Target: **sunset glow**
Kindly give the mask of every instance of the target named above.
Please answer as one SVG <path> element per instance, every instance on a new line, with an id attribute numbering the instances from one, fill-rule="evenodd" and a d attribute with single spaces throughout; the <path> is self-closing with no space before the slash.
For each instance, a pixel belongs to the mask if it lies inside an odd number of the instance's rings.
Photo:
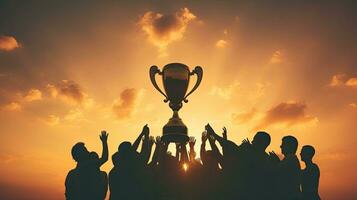
<path id="1" fill-rule="evenodd" d="M 108 131 L 109 159 L 122 141 L 134 141 L 144 125 L 149 124 L 151 136 L 162 135 L 162 128 L 172 115 L 172 111 L 152 85 L 149 76 L 149 67 L 156 64 L 160 69 L 168 63 L 179 62 L 188 65 L 192 71 L 197 65 L 203 67 L 203 79 L 201 85 L 188 99 L 179 113 L 188 130 L 188 135 L 196 137 L 197 143 L 194 149 L 199 152 L 201 136 L 204 126 L 209 122 L 220 135 L 224 126 L 228 128 L 228 138 L 239 144 L 245 138 L 252 139 L 257 130 L 266 130 L 273 139 L 267 150 L 280 153 L 281 138 L 286 135 L 294 135 L 299 141 L 299 152 L 302 145 L 309 144 L 316 148 L 315 162 L 319 164 L 321 172 L 320 187 L 321 199 L 357 199 L 356 149 L 357 143 L 357 56 L 357 16 L 356 7 L 334 1 L 308 3 L 298 2 L 290 4 L 284 1 L 273 1 L 269 3 L 261 1 L 197 1 L 183 2 L 162 0 L 158 3 L 115 1 L 79 1 L 67 4 L 63 1 L 15 1 L 7 0 L 0 3 L 0 190 L 0 199 L 64 199 L 64 180 L 69 170 L 76 166 L 71 156 L 71 148 L 76 142 L 83 141 L 89 150 L 100 153 L 101 147 L 99 136 L 101 130 Z M 108 172 L 113 166 L 110 159 L 101 169 Z M 192 76 L 189 89 L 197 79 Z M 183 164 L 183 170 L 189 170 L 189 165 Z M 162 89 L 161 77 L 156 79 Z M 170 151 L 175 152 L 171 145 Z"/>

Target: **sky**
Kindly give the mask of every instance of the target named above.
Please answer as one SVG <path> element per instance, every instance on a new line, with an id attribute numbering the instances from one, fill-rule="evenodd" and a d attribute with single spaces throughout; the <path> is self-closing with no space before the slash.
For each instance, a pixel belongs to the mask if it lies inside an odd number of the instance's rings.
<path id="1" fill-rule="evenodd" d="M 251 139 L 258 130 L 265 130 L 272 136 L 272 142 L 268 149 L 280 153 L 281 138 L 286 135 L 294 135 L 299 141 L 299 151 L 303 145 L 313 145 L 316 150 L 314 161 L 320 166 L 320 194 L 323 199 L 357 199 L 357 175 L 355 171 L 357 138 L 356 134 L 357 124 L 357 5 L 352 1 L 208 1 L 175 1 L 171 0 L 151 1 L 30 1 L 2 0 L 0 6 L 0 199 L 63 199 L 65 175 L 76 165 L 70 154 L 71 147 L 78 141 L 85 142 L 87 149 L 101 153 L 100 130 L 108 130 L 110 154 L 114 153 L 121 141 L 134 141 L 144 125 L 148 123 L 152 136 L 161 135 L 163 127 L 171 116 L 173 111 L 163 101 L 164 97 L 155 90 L 149 79 L 149 66 L 156 65 L 161 69 L 168 63 L 176 62 L 185 63 L 192 71 L 196 65 L 203 67 L 203 79 L 201 85 L 188 99 L 179 113 L 188 128 L 189 135 L 197 138 L 196 150 L 198 151 L 201 135 L 205 124 L 210 123 L 219 134 L 224 126 L 228 128 L 228 138 L 239 144 L 245 138 Z M 108 172 L 113 167 L 110 159 L 101 169 Z M 191 77 L 190 89 L 197 79 Z M 161 78 L 157 77 L 158 84 L 162 87 Z"/>

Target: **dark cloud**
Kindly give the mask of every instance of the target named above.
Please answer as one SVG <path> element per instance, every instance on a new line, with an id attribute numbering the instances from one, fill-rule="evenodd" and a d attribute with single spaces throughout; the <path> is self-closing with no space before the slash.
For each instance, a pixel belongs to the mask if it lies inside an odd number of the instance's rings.
<path id="1" fill-rule="evenodd" d="M 273 107 L 267 111 L 256 128 L 258 129 L 265 128 L 271 125 L 276 124 L 283 124 L 287 126 L 290 126 L 296 124 L 302 123 L 309 122 L 317 119 L 314 117 L 310 116 L 305 113 L 305 111 L 307 107 L 305 103 L 301 102 L 283 102 Z"/>
<path id="2" fill-rule="evenodd" d="M 50 95 L 54 98 L 60 98 L 62 99 L 68 103 L 73 104 L 81 104 L 85 103 L 86 100 L 88 95 L 82 91 L 82 89 L 79 84 L 73 81 L 69 80 L 62 80 L 62 81 L 54 85 L 50 84 L 47 85 L 48 91 L 49 89 Z"/>
<path id="3" fill-rule="evenodd" d="M 253 109 L 250 110 L 250 111 L 237 114 L 233 114 L 232 117 L 233 123 L 236 124 L 240 124 L 245 123 L 250 121 L 256 116 L 257 112 L 257 110 L 253 108 Z"/>
<path id="4" fill-rule="evenodd" d="M 14 37 L 10 36 L 6 36 L 0 35 L 0 50 L 5 51 L 11 51 L 20 47 L 20 45 Z"/>
<path id="5" fill-rule="evenodd" d="M 149 41 L 159 48 L 161 54 L 163 54 L 168 44 L 174 41 L 181 39 L 186 30 L 188 23 L 192 20 L 196 19 L 196 17 L 188 8 L 184 8 L 179 11 L 173 14 L 167 14 L 155 13 L 151 11 L 147 12 L 140 18 L 139 23 L 143 31 L 148 35 Z"/>
<path id="6" fill-rule="evenodd" d="M 9 111 L 20 111 L 23 109 L 23 105 L 27 103 L 27 104 L 31 102 L 36 101 L 42 100 L 42 93 L 39 89 L 33 88 L 32 88 L 25 94 L 22 92 L 18 91 L 14 91 L 4 90 L 5 89 L 0 90 L 0 110 Z"/>
<path id="7" fill-rule="evenodd" d="M 115 115 L 118 119 L 125 119 L 131 117 L 133 113 L 135 110 L 136 105 L 137 105 L 140 94 L 140 93 L 141 92 L 134 88 L 130 88 L 123 90 L 120 95 L 120 98 L 117 99 L 113 102 L 112 109 Z"/>

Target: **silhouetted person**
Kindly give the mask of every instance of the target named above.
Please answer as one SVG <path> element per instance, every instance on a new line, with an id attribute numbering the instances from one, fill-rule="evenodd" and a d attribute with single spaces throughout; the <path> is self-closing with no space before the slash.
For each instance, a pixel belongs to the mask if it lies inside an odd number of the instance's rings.
<path id="1" fill-rule="evenodd" d="M 199 189 L 205 192 L 200 195 L 200 199 L 220 199 L 222 190 L 221 177 L 221 171 L 219 167 L 219 161 L 223 158 L 219 151 L 215 143 L 214 137 L 206 134 L 207 133 L 203 131 L 201 139 L 202 143 L 201 145 L 200 154 L 202 162 L 202 168 L 200 180 L 200 184 Z M 212 150 L 206 150 L 206 141 L 208 140 Z"/>
<path id="2" fill-rule="evenodd" d="M 246 150 L 243 152 L 247 155 L 244 156 L 245 168 L 244 172 L 248 175 L 246 178 L 245 183 L 243 183 L 246 187 L 246 191 L 242 191 L 244 195 L 242 196 L 246 199 L 273 199 L 272 189 L 273 189 L 271 182 L 272 181 L 273 167 L 268 154 L 265 151 L 271 142 L 271 138 L 269 134 L 263 131 L 259 131 L 255 135 L 251 144 L 250 144 L 248 139 L 244 140 L 242 145 L 247 145 Z"/>
<path id="3" fill-rule="evenodd" d="M 221 177 L 220 184 L 221 188 L 218 188 L 219 194 L 221 195 L 220 198 L 225 199 L 238 199 L 240 198 L 239 194 L 241 193 L 242 183 L 241 185 L 242 180 L 241 176 L 242 174 L 240 164 L 241 160 L 239 154 L 240 150 L 240 146 L 236 145 L 233 141 L 228 140 L 226 136 L 227 134 L 225 129 L 223 129 L 223 137 L 215 133 L 212 127 L 208 123 L 205 127 L 208 137 L 212 137 L 219 143 L 222 148 L 223 155 L 219 156 L 217 153 L 219 159 L 218 160 L 222 168 L 221 172 Z M 213 150 L 215 145 L 213 145 L 212 150 Z"/>
<path id="4" fill-rule="evenodd" d="M 278 199 L 285 200 L 297 200 L 301 197 L 300 190 L 300 170 L 301 170 L 299 161 L 296 155 L 297 148 L 298 146 L 298 142 L 296 138 L 292 136 L 286 136 L 282 138 L 281 151 L 284 156 L 284 159 L 280 161 L 279 157 L 273 152 L 271 152 L 271 158 L 277 163 L 276 174 L 277 187 L 275 192 L 279 193 Z"/>
<path id="5" fill-rule="evenodd" d="M 67 176 L 66 175 L 65 186 L 65 196 L 67 200 L 72 200 L 83 199 L 85 198 L 85 194 L 86 192 L 85 187 L 82 186 L 79 174 L 79 170 L 85 161 L 89 159 L 89 152 L 85 146 L 84 143 L 80 142 L 73 146 L 71 151 L 72 157 L 77 163 L 77 165 L 75 169 L 70 170 Z"/>
<path id="6" fill-rule="evenodd" d="M 92 184 L 91 183 L 93 195 L 92 193 L 92 199 L 99 199 L 103 200 L 105 199 L 108 188 L 108 180 L 107 173 L 103 171 L 100 170 L 100 160 L 98 154 L 95 152 L 91 152 L 89 156 L 91 157 L 89 158 L 91 163 L 88 167 L 88 175 Z"/>
<path id="7" fill-rule="evenodd" d="M 320 173 L 319 168 L 315 163 L 313 163 L 312 159 L 315 153 L 315 149 L 312 146 L 308 145 L 304 145 L 302 149 L 300 154 L 301 156 L 301 160 L 305 163 L 306 167 L 306 168 L 302 170 L 301 184 L 302 194 L 302 199 L 305 200 L 320 200 L 320 197 L 318 192 L 319 182 Z"/>
<path id="8" fill-rule="evenodd" d="M 130 142 L 122 142 L 118 148 L 118 152 L 113 154 L 112 159 L 114 166 L 109 174 L 110 200 L 124 199 L 142 199 L 147 196 L 147 192 L 144 187 L 147 179 L 145 171 L 146 164 L 149 157 L 147 154 L 151 151 L 148 149 L 149 129 L 146 124 L 138 137 L 133 144 L 132 146 Z M 136 151 L 142 139 L 143 139 L 142 147 L 140 154 Z"/>
<path id="9" fill-rule="evenodd" d="M 71 170 L 68 174 L 66 178 L 65 184 L 66 188 L 65 195 L 67 200 L 101 200 L 105 199 L 106 194 L 107 190 L 107 177 L 105 172 L 101 172 L 100 168 L 108 159 L 108 149 L 107 140 L 108 134 L 104 131 L 101 132 L 100 138 L 102 142 L 102 155 L 100 159 L 95 152 L 90 153 L 86 148 L 82 142 L 78 143 L 73 146 L 71 152 L 73 158 L 77 163 L 76 168 Z"/>

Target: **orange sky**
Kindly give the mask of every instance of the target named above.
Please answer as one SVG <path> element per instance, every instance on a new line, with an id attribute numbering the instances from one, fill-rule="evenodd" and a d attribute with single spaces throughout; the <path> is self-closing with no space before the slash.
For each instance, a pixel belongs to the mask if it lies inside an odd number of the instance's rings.
<path id="1" fill-rule="evenodd" d="M 298 138 L 300 145 L 311 144 L 317 149 L 315 161 L 319 164 L 321 172 L 320 192 L 323 199 L 356 199 L 357 176 L 354 172 L 357 156 L 352 152 L 356 150 L 357 88 L 357 23 L 356 8 L 346 3 L 301 3 L 248 1 L 232 3 L 213 1 L 196 1 L 181 3 L 171 1 L 131 3 L 119 2 L 94 2 L 81 1 L 69 4 L 61 2 L 27 2 L 9 0 L 0 2 L 0 199 L 63 199 L 64 179 L 68 171 L 76 165 L 70 154 L 71 145 L 79 141 L 84 141 L 88 149 L 100 152 L 99 132 L 104 129 L 109 132 L 110 154 L 115 151 L 119 143 L 125 140 L 133 141 L 144 124 L 148 123 L 154 136 L 161 135 L 161 129 L 172 113 L 161 96 L 150 83 L 148 72 L 151 65 L 163 66 L 171 62 L 183 62 L 192 69 L 198 65 L 203 67 L 204 75 L 201 85 L 189 98 L 189 102 L 180 110 L 180 115 L 189 129 L 189 134 L 198 138 L 206 123 L 210 122 L 219 133 L 224 125 L 228 130 L 228 137 L 238 143 L 246 137 L 251 138 L 257 130 L 265 130 L 272 135 L 272 143 L 267 149 L 278 152 L 282 136 L 292 134 Z M 110 161 L 102 168 L 108 172 L 113 165 Z"/>

